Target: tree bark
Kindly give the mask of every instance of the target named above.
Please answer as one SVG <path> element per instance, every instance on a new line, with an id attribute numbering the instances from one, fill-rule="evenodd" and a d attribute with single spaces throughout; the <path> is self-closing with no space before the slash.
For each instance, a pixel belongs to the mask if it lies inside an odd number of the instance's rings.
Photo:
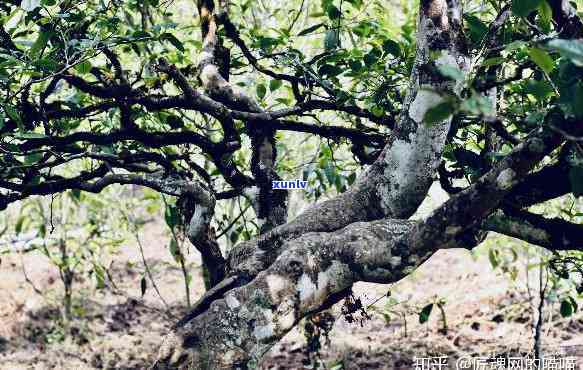
<path id="1" fill-rule="evenodd" d="M 235 278 L 234 289 L 213 297 L 207 310 L 196 309 L 165 338 L 156 366 L 206 369 L 255 368 L 265 352 L 303 317 L 324 308 L 347 292 L 356 280 L 386 282 L 397 281 L 426 259 L 432 253 L 399 256 L 408 249 L 395 242 L 415 226 L 413 222 L 404 220 L 413 214 L 425 197 L 434 178 L 449 129 L 451 118 L 433 125 L 423 124 L 425 112 L 442 101 L 441 93 L 458 94 L 460 86 L 436 72 L 439 65 L 447 65 L 466 70 L 468 59 L 464 40 L 461 34 L 461 7 L 456 1 L 428 0 L 421 3 L 419 13 L 416 56 L 403 109 L 388 143 L 375 163 L 367 169 L 347 192 L 313 207 L 293 221 L 275 228 L 253 241 L 240 244 L 230 254 L 228 260 L 228 275 Z"/>
<path id="2" fill-rule="evenodd" d="M 465 42 L 461 34 L 461 9 L 457 1 L 434 0 L 422 2 L 419 13 L 416 56 L 410 79 L 409 89 L 401 113 L 389 140 L 379 157 L 357 180 L 349 190 L 332 199 L 313 206 L 294 220 L 272 230 L 254 241 L 239 244 L 227 256 L 229 273 L 253 276 L 270 264 L 277 256 L 282 242 L 308 232 L 325 232 L 337 230 L 354 222 L 375 220 L 383 218 L 408 218 L 415 212 L 425 197 L 434 179 L 450 126 L 451 118 L 432 125 L 423 124 L 424 113 L 429 109 L 442 101 L 440 94 L 457 94 L 461 86 L 441 76 L 435 68 L 440 65 L 447 65 L 466 70 L 469 62 Z"/>
<path id="3" fill-rule="evenodd" d="M 477 231 L 480 227 L 491 228 L 499 219 L 491 218 L 489 223 L 482 223 L 500 204 L 517 198 L 512 192 L 525 177 L 535 183 L 540 183 L 540 176 L 528 174 L 544 157 L 556 149 L 564 140 L 560 130 L 540 129 L 526 137 L 512 152 L 496 163 L 472 185 L 458 193 L 420 222 L 408 220 L 426 196 L 441 158 L 450 124 L 450 118 L 431 126 L 423 123 L 425 114 L 429 109 L 443 101 L 442 94 L 459 94 L 461 86 L 437 73 L 440 65 L 453 66 L 465 71 L 469 63 L 461 26 L 461 6 L 454 0 L 422 0 L 419 9 L 416 55 L 410 78 L 409 90 L 392 134 L 380 155 L 347 192 L 313 207 L 292 221 L 274 228 L 254 240 L 240 244 L 228 255 L 226 279 L 199 301 L 194 310 L 177 324 L 162 344 L 155 368 L 224 369 L 248 369 L 257 367 L 265 353 L 303 318 L 324 309 L 346 296 L 356 281 L 391 283 L 405 277 L 440 248 L 472 248 L 480 242 Z M 565 121 L 550 114 L 544 127 L 552 126 L 580 134 L 583 130 L 583 121 Z M 531 217 L 529 228 L 550 228 L 552 224 Z M 553 237 L 548 230 L 541 234 L 541 242 L 548 243 Z M 574 243 L 579 243 L 576 228 L 569 235 Z"/>

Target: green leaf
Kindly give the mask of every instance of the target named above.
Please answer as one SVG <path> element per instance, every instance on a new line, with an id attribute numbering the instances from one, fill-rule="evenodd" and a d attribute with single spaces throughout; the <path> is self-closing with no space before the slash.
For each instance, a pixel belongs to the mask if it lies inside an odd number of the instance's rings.
<path id="1" fill-rule="evenodd" d="M 35 139 L 46 138 L 46 135 L 40 133 L 32 132 L 16 132 L 18 133 L 14 133 L 13 136 L 18 139 Z"/>
<path id="2" fill-rule="evenodd" d="M 490 248 L 488 252 L 488 257 L 491 265 L 493 269 L 495 269 L 499 266 L 498 252 L 496 249 Z"/>
<path id="3" fill-rule="evenodd" d="M 396 57 L 400 57 L 401 55 L 401 48 L 398 42 L 394 41 L 395 40 L 388 39 L 383 42 L 383 46 L 382 47 L 384 52 L 392 55 Z"/>
<path id="4" fill-rule="evenodd" d="M 100 265 L 95 264 L 94 267 L 94 271 L 96 279 L 97 284 L 96 289 L 101 289 L 105 288 L 105 273 L 103 269 Z"/>
<path id="5" fill-rule="evenodd" d="M 274 79 L 275 80 L 271 80 L 269 84 L 269 88 L 271 92 L 278 90 L 282 85 L 282 82 L 283 81 Z"/>
<path id="6" fill-rule="evenodd" d="M 240 232 L 240 230 L 234 230 L 234 231 L 230 233 L 229 238 L 230 240 L 233 244 L 237 242 L 239 238 Z"/>
<path id="7" fill-rule="evenodd" d="M 17 220 L 16 224 L 15 225 L 15 234 L 17 235 L 21 233 L 23 229 L 24 222 L 26 221 L 26 217 L 24 216 L 20 216 Z"/>
<path id="8" fill-rule="evenodd" d="M 377 117 L 381 117 L 385 114 L 385 110 L 380 106 L 376 104 L 370 108 L 370 111 Z"/>
<path id="9" fill-rule="evenodd" d="M 560 39 L 555 39 L 548 42 L 547 45 L 549 48 L 557 51 L 564 57 L 569 59 L 574 64 L 579 67 L 583 67 L 583 41 L 575 39 L 570 40 Z"/>
<path id="10" fill-rule="evenodd" d="M 184 127 L 184 123 L 183 119 L 173 114 L 170 114 L 165 117 L 165 123 L 169 125 L 171 128 L 175 129 L 179 128 Z"/>
<path id="11" fill-rule="evenodd" d="M 172 205 L 168 204 L 165 211 L 165 220 L 167 225 L 172 229 L 174 229 L 178 224 L 180 219 L 177 207 L 176 207 Z"/>
<path id="12" fill-rule="evenodd" d="M 583 118 L 583 83 L 579 81 L 572 89 L 571 101 L 570 103 L 573 114 L 579 119 Z"/>
<path id="13" fill-rule="evenodd" d="M 169 250 L 171 254 L 176 262 L 180 262 L 181 257 L 182 258 L 178 244 L 175 238 L 172 238 L 169 245 Z"/>
<path id="14" fill-rule="evenodd" d="M 528 51 L 531 60 L 545 72 L 548 74 L 554 69 L 554 61 L 547 52 L 541 49 L 537 48 L 530 48 Z"/>
<path id="15" fill-rule="evenodd" d="M 430 125 L 438 123 L 443 121 L 447 119 L 454 111 L 454 107 L 452 103 L 448 101 L 444 101 L 428 109 L 425 114 L 423 120 L 426 124 Z"/>
<path id="16" fill-rule="evenodd" d="M 33 139 L 46 138 L 46 135 L 40 133 L 30 132 L 18 132 L 20 133 L 15 133 L 13 136 L 18 139 Z"/>
<path id="17" fill-rule="evenodd" d="M 323 27 L 324 25 L 324 23 L 319 23 L 317 24 L 312 26 L 305 29 L 300 32 L 299 32 L 297 36 L 304 36 L 310 34 Z"/>
<path id="18" fill-rule="evenodd" d="M 79 73 L 82 74 L 86 74 L 90 72 L 92 67 L 91 63 L 89 61 L 85 61 L 81 63 L 80 63 L 75 66 L 75 70 Z"/>
<path id="19" fill-rule="evenodd" d="M 334 77 L 342 73 L 343 69 L 335 65 L 329 64 L 324 64 L 318 69 L 318 73 L 322 76 Z"/>
<path id="20" fill-rule="evenodd" d="M 569 179 L 571 186 L 571 191 L 575 197 L 583 196 L 583 166 L 572 166 L 569 172 Z"/>
<path id="21" fill-rule="evenodd" d="M 39 0 L 22 0 L 21 5 L 20 5 L 22 9 L 28 12 L 32 11 L 39 7 L 41 5 L 41 1 Z"/>
<path id="22" fill-rule="evenodd" d="M 13 106 L 9 105 L 4 105 L 3 108 L 9 118 L 16 122 L 17 126 L 22 129 L 22 120 L 19 113 L 18 112 Z"/>
<path id="23" fill-rule="evenodd" d="M 539 7 L 543 0 L 512 0 L 512 12 L 516 15 L 521 17 L 525 17 L 529 15 L 533 11 Z"/>
<path id="24" fill-rule="evenodd" d="M 542 28 L 547 32 L 551 29 L 550 28 L 552 17 L 552 9 L 547 1 L 542 1 L 538 9 L 539 15 L 539 24 L 540 22 Z"/>
<path id="25" fill-rule="evenodd" d="M 78 202 L 81 198 L 81 190 L 77 189 L 72 189 L 70 195 L 71 193 L 72 198 L 77 200 Z"/>
<path id="26" fill-rule="evenodd" d="M 573 312 L 577 312 L 578 310 L 578 305 L 575 299 L 571 296 L 570 295 L 567 299 L 570 301 L 571 305 L 573 308 Z"/>
<path id="27" fill-rule="evenodd" d="M 143 277 L 142 278 L 140 283 L 141 293 L 142 298 L 145 294 L 147 289 L 147 281 L 145 276 Z"/>
<path id="28" fill-rule="evenodd" d="M 335 166 L 330 162 L 326 162 L 326 164 L 324 168 L 324 172 L 327 179 L 330 185 L 334 185 L 337 175 Z"/>
<path id="29" fill-rule="evenodd" d="M 524 41 L 519 40 L 511 42 L 504 47 L 504 50 L 508 52 L 519 50 L 526 46 L 528 44 Z"/>
<path id="30" fill-rule="evenodd" d="M 328 14 L 329 19 L 334 20 L 336 20 L 340 18 L 342 14 L 341 13 L 341 12 L 337 7 L 333 5 L 329 5 L 326 10 L 327 16 Z"/>
<path id="31" fill-rule="evenodd" d="M 363 7 L 364 1 L 362 0 L 347 0 L 348 4 L 349 3 L 357 9 L 361 9 L 362 5 Z"/>
<path id="32" fill-rule="evenodd" d="M 58 66 L 58 62 L 52 58 L 48 57 L 44 57 L 34 61 L 33 64 L 42 70 L 46 72 L 53 72 L 57 70 Z"/>
<path id="33" fill-rule="evenodd" d="M 472 96 L 464 100 L 460 106 L 461 111 L 469 112 L 473 114 L 487 116 L 491 116 L 495 115 L 492 102 L 489 98 L 478 93 L 473 93 Z"/>
<path id="34" fill-rule="evenodd" d="M 477 17 L 473 15 L 465 13 L 463 17 L 470 31 L 470 37 L 473 42 L 477 43 L 481 41 L 488 31 L 488 26 Z"/>
<path id="35" fill-rule="evenodd" d="M 362 70 L 363 66 L 361 61 L 360 60 L 352 59 L 348 62 L 350 68 L 353 72 L 357 72 L 361 70 Z"/>
<path id="36" fill-rule="evenodd" d="M 573 312 L 577 312 L 578 308 L 579 310 L 579 304 L 578 306 L 576 299 L 570 296 L 566 298 L 571 302 L 571 306 L 573 307 Z"/>
<path id="37" fill-rule="evenodd" d="M 356 178 L 356 173 L 354 172 L 350 174 L 347 178 L 348 185 L 352 185 L 354 182 Z"/>
<path id="38" fill-rule="evenodd" d="M 259 36 L 257 39 L 257 44 L 258 42 L 260 48 L 266 51 L 270 51 L 276 46 L 281 43 L 281 39 L 271 37 Z"/>
<path id="39" fill-rule="evenodd" d="M 552 94 L 554 91 L 552 87 L 548 81 L 542 80 L 529 80 L 526 85 L 523 91 L 534 96 L 537 100 L 541 100 Z"/>
<path id="40" fill-rule="evenodd" d="M 184 52 L 185 50 L 183 43 L 179 40 L 172 34 L 170 33 L 164 33 L 160 35 L 159 40 L 162 41 L 166 41 L 170 42 L 173 46 L 181 52 Z"/>
<path id="41" fill-rule="evenodd" d="M 256 93 L 259 99 L 261 100 L 265 97 L 267 90 L 265 85 L 263 84 L 258 84 L 256 87 Z"/>
<path id="42" fill-rule="evenodd" d="M 433 308 L 433 303 L 426 305 L 422 310 L 419 315 L 419 323 L 422 324 L 428 321 L 429 318 Z"/>
<path id="43" fill-rule="evenodd" d="M 50 37 L 51 33 L 46 31 L 42 31 L 44 32 L 40 32 L 40 33 L 35 41 L 32 45 L 29 51 L 29 56 L 30 54 L 31 59 L 36 59 L 44 49 L 46 46 Z"/>
<path id="44" fill-rule="evenodd" d="M 33 154 L 26 155 L 24 159 L 24 163 L 27 165 L 35 164 L 41 160 L 43 156 L 41 153 L 31 153 Z"/>
<path id="45" fill-rule="evenodd" d="M 458 81 L 462 81 L 465 77 L 462 71 L 456 66 L 448 64 L 444 64 L 442 65 L 438 65 L 437 68 L 441 75 L 448 78 Z"/>
<path id="46" fill-rule="evenodd" d="M 506 59 L 502 57 L 493 57 L 491 58 L 485 59 L 482 63 L 482 67 L 488 67 L 496 65 L 503 64 Z"/>
<path id="47" fill-rule="evenodd" d="M 366 66 L 369 67 L 375 64 L 380 59 L 382 55 L 382 51 L 376 47 L 371 50 L 371 51 L 364 55 L 363 60 Z"/>
<path id="48" fill-rule="evenodd" d="M 326 32 L 324 42 L 324 46 L 326 50 L 331 50 L 336 48 L 339 47 L 340 40 L 339 37 L 339 30 L 337 29 L 331 29 Z"/>
<path id="49" fill-rule="evenodd" d="M 139 39 L 150 38 L 151 36 L 151 34 L 147 32 L 142 30 L 139 30 L 132 33 L 132 37 L 135 39 Z M 159 36 L 162 37 L 163 35 Z"/>
<path id="50" fill-rule="evenodd" d="M 562 317 L 567 317 L 571 316 L 574 312 L 573 306 L 569 300 L 563 300 L 562 302 L 561 300 L 560 312 Z"/>

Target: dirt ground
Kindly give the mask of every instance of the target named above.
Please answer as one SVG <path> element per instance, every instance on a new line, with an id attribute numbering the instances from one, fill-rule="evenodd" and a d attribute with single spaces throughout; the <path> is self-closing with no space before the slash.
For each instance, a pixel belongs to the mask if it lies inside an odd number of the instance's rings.
<path id="1" fill-rule="evenodd" d="M 440 251 L 412 275 L 392 286 L 360 283 L 354 287 L 354 296 L 362 301 L 369 319 L 350 323 L 343 317 L 339 303 L 330 313 L 335 322 L 319 353 L 307 358 L 305 329 L 295 329 L 267 355 L 262 369 L 415 369 L 415 357 L 447 355 L 449 368 L 455 368 L 455 360 L 462 357 L 525 355 L 533 348 L 533 309 L 536 305 L 537 277 L 532 272 L 527 279 L 525 268 L 520 268 L 516 280 L 490 266 L 486 247 L 479 247 L 476 251 L 452 250 Z M 93 280 L 75 280 L 76 312 L 81 317 L 66 325 L 59 321 L 60 296 L 63 290 L 58 273 L 40 253 L 33 252 L 22 255 L 3 255 L 0 267 L 0 369 L 145 369 L 150 364 L 162 337 L 177 317 L 186 312 L 181 271 L 172 260 L 164 241 L 169 239 L 161 219 L 147 226 L 142 237 L 146 257 L 168 309 L 150 286 L 141 299 L 141 259 L 137 246 L 131 242 L 123 246 L 113 262 L 110 272 L 118 290 L 110 285 L 96 292 Z M 549 300 L 542 332 L 544 352 L 561 356 L 577 356 L 579 369 L 583 364 L 583 315 L 579 313 L 564 319 L 559 315 L 559 302 Z M 199 260 L 193 251 L 188 257 L 190 268 L 195 271 L 191 292 L 194 302 L 203 292 Z M 444 297 L 443 314 L 435 307 L 426 323 L 419 324 L 419 311 L 428 303 L 436 301 Z M 498 237 L 494 241 L 501 246 L 512 241 Z M 26 270 L 29 281 L 24 278 L 23 265 Z M 445 314 L 447 330 L 443 330 Z M 522 263 L 523 255 L 516 264 Z"/>

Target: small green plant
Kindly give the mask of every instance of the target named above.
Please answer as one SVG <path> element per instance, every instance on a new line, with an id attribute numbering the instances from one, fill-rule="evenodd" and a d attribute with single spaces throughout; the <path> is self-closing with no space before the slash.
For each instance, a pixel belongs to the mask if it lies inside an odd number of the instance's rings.
<path id="1" fill-rule="evenodd" d="M 62 317 L 69 322 L 75 315 L 76 311 L 73 306 L 75 282 L 82 274 L 94 278 L 96 290 L 105 287 L 108 274 L 105 264 L 107 257 L 116 253 L 118 247 L 125 239 L 123 229 L 115 226 L 120 219 L 111 204 L 116 204 L 111 198 L 75 191 L 68 191 L 62 195 L 46 200 L 34 198 L 22 203 L 13 231 L 16 236 L 25 236 L 31 240 L 28 251 L 37 251 L 45 255 L 53 266 L 57 267 L 64 289 L 62 299 Z"/>
<path id="2" fill-rule="evenodd" d="M 441 316 L 442 327 L 438 331 L 442 334 L 447 334 L 448 330 L 446 313 L 444 307 L 446 303 L 445 299 L 441 297 L 440 298 L 436 297 L 431 303 L 427 304 L 420 310 L 419 315 L 419 323 L 422 324 L 426 323 L 429 319 L 432 312 L 435 307 L 437 307 Z"/>
<path id="3" fill-rule="evenodd" d="M 169 250 L 176 263 L 180 266 L 183 278 L 187 308 L 191 306 L 190 285 L 192 278 L 187 266 L 184 253 L 188 247 L 188 243 L 185 242 L 187 239 L 185 234 L 182 217 L 178 206 L 174 204 L 163 195 L 161 196 L 165 206 L 165 221 L 170 230 L 171 236 L 169 246 Z"/>

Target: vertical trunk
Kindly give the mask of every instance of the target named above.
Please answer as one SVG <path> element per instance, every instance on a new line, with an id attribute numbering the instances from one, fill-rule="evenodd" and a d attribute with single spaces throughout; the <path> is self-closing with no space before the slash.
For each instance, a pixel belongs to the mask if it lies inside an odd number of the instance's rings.
<path id="1" fill-rule="evenodd" d="M 228 2 L 219 2 L 218 7 L 213 0 L 199 0 L 197 3 L 200 16 L 204 51 L 199 62 L 200 78 L 205 89 L 212 98 L 234 109 L 256 113 L 264 112 L 260 104 L 236 86 L 229 83 L 228 66 L 228 59 L 229 53 L 223 46 L 220 38 L 217 33 L 217 17 L 228 12 Z M 271 182 L 280 179 L 275 170 L 276 157 L 275 134 L 272 130 L 262 128 L 261 124 L 257 122 L 246 122 L 246 131 L 252 141 L 253 153 L 251 164 L 251 169 L 256 181 L 252 198 L 253 206 L 260 224 L 260 232 L 264 233 L 274 227 L 285 223 L 287 219 L 287 193 L 283 191 L 273 191 Z M 229 128 L 224 125 L 225 135 L 229 135 Z"/>
<path id="2" fill-rule="evenodd" d="M 365 171 L 348 191 L 336 197 L 313 206 L 296 219 L 267 233 L 259 239 L 261 250 L 253 250 L 248 243 L 242 243 L 229 253 L 229 269 L 232 274 L 240 273 L 253 276 L 270 264 L 279 254 L 283 241 L 308 232 L 324 232 L 336 230 L 358 221 L 369 221 L 382 218 L 408 218 L 415 212 L 425 197 L 432 183 L 439 164 L 452 118 L 430 125 L 423 123 L 424 116 L 427 111 L 442 101 L 441 93 L 459 94 L 462 85 L 441 76 L 437 71 L 437 66 L 448 65 L 466 71 L 469 64 L 465 41 L 461 32 L 461 8 L 456 0 L 425 0 L 421 3 L 418 24 L 416 56 L 410 79 L 408 91 L 402 110 L 393 133 L 378 159 Z"/>
<path id="3" fill-rule="evenodd" d="M 211 288 L 221 281 L 225 275 L 225 261 L 215 236 L 214 231 L 210 224 L 214 213 L 215 201 L 214 197 L 210 193 L 202 192 L 193 192 L 185 191 L 178 201 L 178 205 L 182 213 L 185 233 L 189 240 L 197 249 L 201 255 L 207 290 Z"/>
<path id="4" fill-rule="evenodd" d="M 246 243 L 229 262 L 245 264 L 239 276 L 249 283 L 220 295 L 182 321 L 165 340 L 159 355 L 158 368 L 224 369 L 240 369 L 255 368 L 266 351 L 305 316 L 326 308 L 343 296 L 355 280 L 363 276 L 372 281 L 383 281 L 401 278 L 412 267 L 428 256 L 415 256 L 406 260 L 397 256 L 391 258 L 391 248 L 381 248 L 381 256 L 366 250 L 383 243 L 376 239 L 377 233 L 385 234 L 389 240 L 412 226 L 408 221 L 394 220 L 374 231 L 354 222 L 388 217 L 409 218 L 425 197 L 431 184 L 442 153 L 451 118 L 430 126 L 423 123 L 425 112 L 442 101 L 441 93 L 459 93 L 460 86 L 438 74 L 436 68 L 440 65 L 450 65 L 466 70 L 467 59 L 464 41 L 461 35 L 461 9 L 456 0 L 422 0 L 419 13 L 416 57 L 410 80 L 410 87 L 397 127 L 388 144 L 377 160 L 347 193 L 313 208 L 291 223 L 278 227 L 263 236 L 263 251 L 248 249 L 252 243 Z M 215 97 L 239 96 L 233 88 L 217 78 L 210 68 L 200 76 L 209 83 L 204 86 L 214 86 Z M 363 265 L 385 261 L 387 268 L 359 270 L 351 259 L 364 259 Z M 273 247 L 274 236 L 283 231 L 302 237 L 286 243 L 284 238 Z M 327 231 L 336 230 L 353 223 L 338 233 L 344 237 L 336 243 L 330 241 L 336 234 L 305 234 L 310 231 Z M 216 25 L 209 24 L 207 36 L 216 31 Z M 203 8 L 200 15 L 212 14 L 212 8 Z M 258 149 L 267 147 L 267 141 L 258 141 Z M 340 255 L 345 248 L 351 249 L 349 257 Z M 278 252 L 270 254 L 263 252 L 280 247 Z M 365 236 L 362 244 L 355 242 Z"/>

